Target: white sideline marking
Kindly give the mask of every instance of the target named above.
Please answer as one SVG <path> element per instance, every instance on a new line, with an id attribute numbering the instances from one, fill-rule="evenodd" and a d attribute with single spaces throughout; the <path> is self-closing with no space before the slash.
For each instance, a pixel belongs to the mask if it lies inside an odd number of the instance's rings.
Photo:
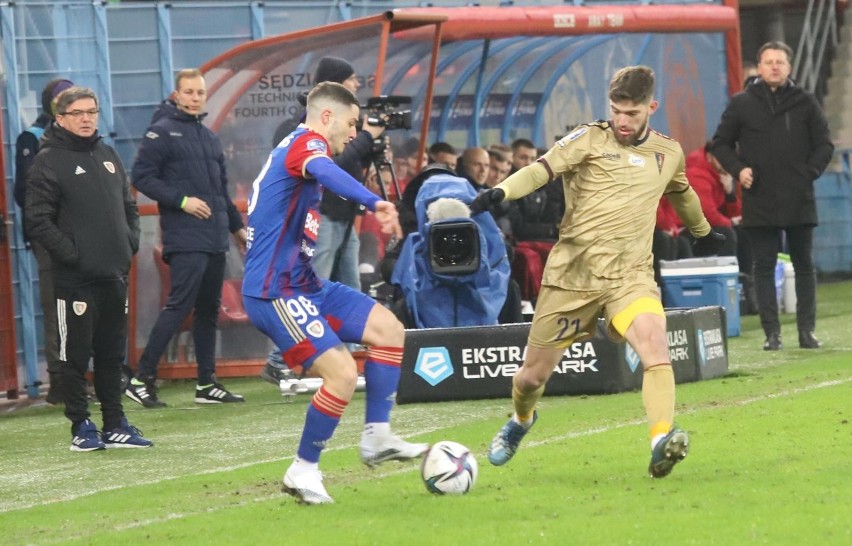
<path id="1" fill-rule="evenodd" d="M 681 412 L 680 415 L 688 415 L 708 410 L 725 409 L 798 394 L 829 387 L 837 386 L 852 382 L 852 377 L 828 381 L 731 402 L 724 405 L 699 405 Z M 161 517 L 131 522 L 125 525 L 115 525 L 116 530 L 131 529 L 190 516 L 201 513 L 213 513 L 238 506 L 243 506 L 279 497 L 277 490 L 275 495 L 253 497 L 251 500 L 193 512 L 176 513 L 172 512 Z M 550 437 L 542 440 L 525 442 L 525 446 L 534 447 L 607 432 L 630 426 L 636 426 L 645 423 L 645 419 L 634 419 L 629 421 Z M 33 507 L 68 501 L 106 491 L 125 488 L 119 485 L 57 499 L 13 507 L 10 511 L 27 509 Z M 191 475 L 204 475 L 230 471 L 271 462 L 280 462 L 291 460 L 292 456 L 257 461 L 205 470 Z M 409 467 L 384 467 L 380 470 L 371 470 L 364 475 L 364 480 L 373 480 L 399 474 L 416 471 L 418 466 Z M 188 475 L 180 475 L 147 482 L 146 485 L 160 483 L 186 477 Z M 85 537 L 81 535 L 76 537 L 65 536 L 49 543 L 55 543 Z M 352 445 L 329 448 L 325 451 L 333 451 L 352 449 Z M 418 435 L 435 431 L 445 427 L 418 430 Z M 346 481 L 346 483 L 356 483 L 362 480 Z"/>
<path id="2" fill-rule="evenodd" d="M 827 381 L 812 385 L 744 399 L 739 401 L 734 401 L 722 406 L 698 405 L 677 413 L 680 415 L 691 415 L 707 409 L 726 409 L 732 406 L 743 406 L 763 401 L 801 393 L 828 387 L 838 386 L 852 381 L 852 377 L 846 379 Z M 643 418 L 614 424 L 604 427 L 597 427 L 577 432 L 571 432 L 536 441 L 524 442 L 525 446 L 530 447 L 549 444 L 555 442 L 602 433 L 626 427 L 644 424 L 648 421 Z"/>

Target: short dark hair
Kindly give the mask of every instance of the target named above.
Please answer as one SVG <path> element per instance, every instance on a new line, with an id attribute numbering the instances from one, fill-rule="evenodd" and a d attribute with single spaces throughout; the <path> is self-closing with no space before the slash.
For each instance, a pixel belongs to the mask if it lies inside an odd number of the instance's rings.
<path id="1" fill-rule="evenodd" d="M 611 102 L 622 102 L 629 101 L 638 104 L 648 104 L 652 99 L 654 94 L 655 82 L 654 70 L 647 66 L 642 65 L 625 67 L 617 71 L 610 82 L 609 98 Z"/>
<path id="2" fill-rule="evenodd" d="M 510 160 L 502 151 L 492 148 L 487 149 L 490 159 L 495 159 L 499 163 L 503 163 L 510 162 Z"/>
<path id="3" fill-rule="evenodd" d="M 514 151 L 521 147 L 526 148 L 536 149 L 535 144 L 531 140 L 524 138 L 518 138 L 513 141 L 510 148 Z"/>
<path id="4" fill-rule="evenodd" d="M 191 79 L 199 77 L 204 77 L 202 73 L 199 69 L 195 68 L 186 68 L 188 69 L 183 69 L 178 72 L 175 77 L 175 90 L 180 89 L 180 82 L 184 79 Z"/>
<path id="5" fill-rule="evenodd" d="M 432 144 L 429 148 L 428 152 L 430 156 L 434 158 L 438 154 L 442 153 L 446 153 L 454 155 L 458 155 L 457 151 L 450 143 L 439 141 Z"/>
<path id="6" fill-rule="evenodd" d="M 352 92 L 341 84 L 327 81 L 318 84 L 308 93 L 307 104 L 310 105 L 312 101 L 323 100 L 328 100 L 346 106 L 354 105 L 360 106 L 357 98 Z"/>
<path id="7" fill-rule="evenodd" d="M 69 105 L 78 100 L 85 98 L 90 98 L 94 100 L 96 105 L 98 104 L 97 96 L 93 90 L 89 88 L 78 86 L 71 86 L 60 94 L 57 100 L 56 110 L 58 114 L 65 115 Z"/>
<path id="8" fill-rule="evenodd" d="M 762 45 L 759 49 L 757 55 L 757 61 L 759 65 L 763 52 L 767 50 L 778 50 L 782 51 L 786 54 L 788 62 L 792 64 L 793 58 L 793 52 L 791 48 L 785 43 L 780 41 L 771 41 Z"/>

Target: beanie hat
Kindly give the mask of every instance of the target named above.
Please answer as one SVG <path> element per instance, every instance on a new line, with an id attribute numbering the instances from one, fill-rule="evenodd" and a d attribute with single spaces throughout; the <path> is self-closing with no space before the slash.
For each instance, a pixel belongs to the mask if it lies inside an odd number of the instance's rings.
<path id="1" fill-rule="evenodd" d="M 323 57 L 318 64 L 314 78 L 314 85 L 328 81 L 338 83 L 342 83 L 355 74 L 355 70 L 350 63 L 340 58 L 334 57 Z"/>
<path id="2" fill-rule="evenodd" d="M 70 80 L 64 79 L 53 79 L 45 85 L 42 94 L 42 111 L 54 118 L 53 106 L 53 102 L 61 93 L 74 85 Z"/>

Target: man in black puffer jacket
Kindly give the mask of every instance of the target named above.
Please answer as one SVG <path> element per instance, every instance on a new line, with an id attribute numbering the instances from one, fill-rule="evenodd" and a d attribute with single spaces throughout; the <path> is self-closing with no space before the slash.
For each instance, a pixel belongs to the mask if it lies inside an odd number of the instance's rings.
<path id="1" fill-rule="evenodd" d="M 121 369 L 125 359 L 127 339 L 127 276 L 133 255 L 139 247 L 139 216 L 124 169 L 117 153 L 103 142 L 97 132 L 98 106 L 96 95 L 89 88 L 71 87 L 58 97 L 56 121 L 43 135 L 39 152 L 28 174 L 26 188 L 26 228 L 31 239 L 47 251 L 52 263 L 53 281 L 58 323 L 52 334 L 58 339 L 62 396 L 65 403 L 65 415 L 72 423 L 72 451 L 90 451 L 113 447 L 148 447 L 153 444 L 126 420 L 121 403 Z M 85 376 L 90 357 L 93 357 L 95 390 L 101 405 L 104 434 L 100 433 L 89 418 Z"/>
<path id="2" fill-rule="evenodd" d="M 797 322 L 800 348 L 815 349 L 821 345 L 813 334 L 816 318 L 816 280 L 812 255 L 813 231 L 818 222 L 813 182 L 831 161 L 833 150 L 825 117 L 814 95 L 795 85 L 790 79 L 792 50 L 783 42 L 768 42 L 758 52 L 758 79 L 751 82 L 743 92 L 734 96 L 723 114 L 713 140 L 713 153 L 727 172 L 731 173 L 742 185 L 742 224 L 750 238 L 754 257 L 754 279 L 761 321 L 766 337 L 764 350 L 780 350 L 782 345 L 774 276 L 777 255 L 781 248 L 781 231 L 785 233 L 790 256 L 795 270 L 795 286 L 797 298 Z"/>
<path id="3" fill-rule="evenodd" d="M 201 123 L 205 116 L 206 88 L 201 71 L 186 68 L 177 74 L 174 101 L 167 100 L 162 103 L 144 137 L 132 169 L 133 183 L 138 190 L 158 202 L 164 259 L 169 265 L 171 287 L 167 301 L 149 335 L 148 343 L 139 361 L 137 372 L 125 391 L 128 397 L 148 408 L 166 406 L 157 396 L 155 383 L 158 363 L 171 339 L 187 316 L 194 310 L 192 332 L 198 369 L 195 403 L 243 402 L 244 398 L 226 390 L 215 377 L 215 351 L 218 319 L 230 232 L 244 249 L 247 236 L 240 215 L 229 196 L 224 156 L 218 136 Z"/>

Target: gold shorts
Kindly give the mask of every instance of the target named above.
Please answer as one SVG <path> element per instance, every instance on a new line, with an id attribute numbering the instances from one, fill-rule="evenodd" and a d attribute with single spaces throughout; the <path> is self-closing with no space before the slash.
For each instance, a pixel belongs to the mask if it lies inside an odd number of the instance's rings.
<path id="1" fill-rule="evenodd" d="M 565 348 L 575 342 L 594 335 L 597 327 L 597 320 L 602 311 L 607 324 L 607 334 L 615 341 L 623 341 L 625 332 L 637 315 L 644 313 L 652 313 L 665 316 L 659 290 L 653 280 L 649 278 L 648 282 L 634 282 L 621 286 L 599 291 L 578 291 L 543 285 L 539 294 L 528 340 L 530 346 L 541 348 Z"/>

